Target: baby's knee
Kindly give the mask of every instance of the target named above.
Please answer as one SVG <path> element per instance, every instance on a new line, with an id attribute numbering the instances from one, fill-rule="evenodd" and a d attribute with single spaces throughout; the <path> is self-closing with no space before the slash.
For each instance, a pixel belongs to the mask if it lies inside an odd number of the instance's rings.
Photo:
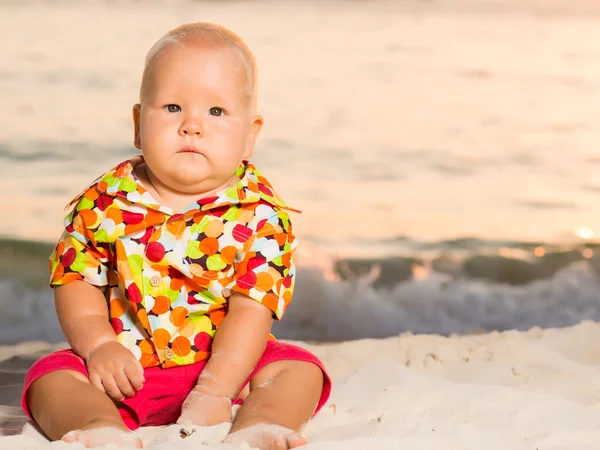
<path id="1" fill-rule="evenodd" d="M 323 373 L 320 367 L 312 362 L 300 360 L 284 360 L 274 364 L 279 364 L 279 374 L 292 377 L 303 384 L 312 384 L 310 385 L 318 384 L 322 387 L 323 381 Z"/>
<path id="2" fill-rule="evenodd" d="M 59 391 L 64 391 L 69 392 L 74 383 L 83 382 L 89 384 L 88 378 L 84 375 L 78 372 L 71 370 L 56 370 L 43 375 L 33 381 L 27 390 L 26 395 L 26 399 L 30 409 L 34 409 L 38 398 L 40 397 L 45 403 L 52 393 Z"/>
<path id="3" fill-rule="evenodd" d="M 76 381 L 80 381 L 89 384 L 89 379 L 81 373 L 73 370 L 62 369 L 50 372 L 41 376 L 31 383 L 29 390 L 44 390 L 50 388 L 54 390 L 58 387 L 63 387 L 64 385 L 68 385 Z"/>
<path id="4" fill-rule="evenodd" d="M 322 369 L 317 365 L 311 362 L 305 361 L 299 361 L 301 365 L 302 376 L 309 382 L 314 385 L 318 385 L 318 389 L 322 389 L 324 381 L 324 377 Z"/>

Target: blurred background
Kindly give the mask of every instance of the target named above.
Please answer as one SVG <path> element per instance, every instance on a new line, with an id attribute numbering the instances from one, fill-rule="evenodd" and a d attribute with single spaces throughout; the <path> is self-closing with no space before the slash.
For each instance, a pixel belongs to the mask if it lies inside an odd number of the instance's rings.
<path id="1" fill-rule="evenodd" d="M 254 160 L 287 202 L 304 212 L 292 218 L 301 244 L 298 253 L 299 276 L 294 300 L 284 320 L 275 327 L 277 337 L 319 341 L 391 336 L 405 331 L 451 333 L 572 325 L 584 319 L 600 320 L 599 280 L 600 188 L 600 4 L 595 0 L 526 0 L 268 1 L 0 0 L 0 313 L 0 345 L 35 339 L 57 342 L 64 340 L 56 321 L 48 279 L 47 258 L 61 232 L 65 205 L 98 175 L 137 152 L 132 143 L 131 108 L 137 97 L 145 53 L 162 34 L 183 22 L 215 21 L 242 35 L 257 57 L 260 76 L 259 108 L 266 120 Z"/>

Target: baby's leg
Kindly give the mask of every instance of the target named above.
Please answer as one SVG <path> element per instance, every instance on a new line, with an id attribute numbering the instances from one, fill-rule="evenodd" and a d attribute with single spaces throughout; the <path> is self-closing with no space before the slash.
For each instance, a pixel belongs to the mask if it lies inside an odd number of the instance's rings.
<path id="1" fill-rule="evenodd" d="M 323 374 L 320 368 L 313 363 L 302 361 L 285 360 L 271 363 L 259 370 L 250 383 L 250 391 L 235 419 L 230 434 L 226 439 L 225 443 L 236 443 L 244 441 L 263 450 L 274 450 L 295 448 L 306 444 L 306 440 L 299 434 L 299 430 L 311 417 L 320 398 L 323 386 Z"/>
<path id="2" fill-rule="evenodd" d="M 75 371 L 67 370 L 58 370 L 47 374 L 36 380 L 27 391 L 27 405 L 38 425 L 51 440 L 62 439 L 69 442 L 79 441 L 85 447 L 95 447 L 109 444 L 142 446 L 141 440 L 131 433 L 123 421 L 116 406 L 109 396 L 90 384 L 85 376 Z"/>

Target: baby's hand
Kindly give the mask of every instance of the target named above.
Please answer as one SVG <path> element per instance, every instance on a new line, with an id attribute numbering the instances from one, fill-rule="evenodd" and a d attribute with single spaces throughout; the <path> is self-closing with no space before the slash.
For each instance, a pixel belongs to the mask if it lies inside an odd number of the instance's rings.
<path id="1" fill-rule="evenodd" d="M 102 344 L 94 349 L 85 359 L 89 376 L 90 383 L 102 391 L 107 393 L 111 398 L 118 401 L 122 401 L 126 396 L 130 397 L 143 387 L 144 379 L 143 369 L 140 363 L 130 351 L 117 341 L 111 341 Z"/>
<path id="2" fill-rule="evenodd" d="M 225 422 L 230 423 L 233 419 L 232 415 L 231 400 L 229 397 L 221 396 L 208 392 L 200 386 L 196 386 L 187 397 L 182 406 L 182 412 L 176 424 L 185 425 L 191 424 L 201 426 L 208 426 L 217 425 Z"/>

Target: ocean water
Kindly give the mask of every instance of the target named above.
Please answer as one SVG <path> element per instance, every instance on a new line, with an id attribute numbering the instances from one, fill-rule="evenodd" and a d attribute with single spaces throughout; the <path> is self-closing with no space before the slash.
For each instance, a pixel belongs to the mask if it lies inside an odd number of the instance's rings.
<path id="1" fill-rule="evenodd" d="M 293 219 L 300 239 L 298 284 L 292 308 L 275 332 L 281 338 L 329 340 L 390 336 L 404 331 L 445 333 L 541 326 L 563 326 L 600 317 L 596 254 L 600 220 L 598 171 L 600 167 L 600 11 L 591 1 L 518 3 L 486 0 L 465 2 L 369 1 L 202 2 L 189 0 L 140 2 L 124 1 L 57 2 L 0 2 L 0 97 L 4 100 L 0 115 L 0 344 L 30 339 L 61 340 L 46 279 L 46 259 L 61 230 L 64 205 L 96 176 L 136 152 L 131 143 L 131 107 L 135 102 L 145 52 L 162 33 L 180 23 L 201 20 L 220 22 L 243 36 L 257 56 L 260 69 L 260 111 L 266 120 L 254 160 L 288 202 L 303 212 Z"/>

